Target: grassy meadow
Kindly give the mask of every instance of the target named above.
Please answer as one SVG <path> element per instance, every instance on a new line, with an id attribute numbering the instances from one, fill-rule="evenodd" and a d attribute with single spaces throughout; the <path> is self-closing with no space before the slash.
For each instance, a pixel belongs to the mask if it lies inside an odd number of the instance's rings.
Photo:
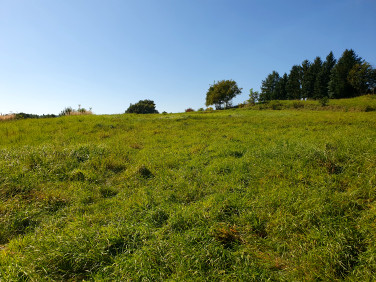
<path id="1" fill-rule="evenodd" d="M 0 121 L 0 281 L 92 280 L 177 281 L 197 280 L 218 281 L 258 281 L 262 280 L 295 281 L 309 280 L 328 281 L 376 281 L 376 112 L 371 110 L 376 105 L 374 95 L 329 103 L 328 107 L 312 108 L 313 102 L 296 102 L 304 105 L 281 110 L 248 108 L 209 112 L 195 112 L 178 114 L 75 116 L 39 119 Z"/>

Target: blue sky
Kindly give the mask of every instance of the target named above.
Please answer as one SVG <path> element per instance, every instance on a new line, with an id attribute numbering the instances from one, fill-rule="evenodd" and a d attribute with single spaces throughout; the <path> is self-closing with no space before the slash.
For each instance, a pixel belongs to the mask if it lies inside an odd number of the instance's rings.
<path id="1" fill-rule="evenodd" d="M 281 1 L 261 0 L 257 1 L 225 0 L 100 0 L 0 0 L 0 113 L 21 112 L 39 114 L 58 113 L 67 106 L 77 108 L 79 104 L 87 108 L 92 107 L 95 114 L 108 114 L 123 113 L 131 103 L 135 103 L 142 99 L 154 100 L 159 111 L 181 112 L 190 107 L 197 109 L 204 106 L 206 92 L 210 84 L 221 79 L 234 79 L 244 92 L 234 99 L 234 104 L 245 101 L 248 97 L 249 89 L 259 90 L 262 80 L 275 69 L 281 74 L 289 71 L 293 64 L 299 64 L 305 59 L 312 61 L 319 55 L 323 60 L 331 50 L 338 59 L 346 48 L 351 49 L 374 66 L 376 65 L 376 0 L 333 0 Z"/>

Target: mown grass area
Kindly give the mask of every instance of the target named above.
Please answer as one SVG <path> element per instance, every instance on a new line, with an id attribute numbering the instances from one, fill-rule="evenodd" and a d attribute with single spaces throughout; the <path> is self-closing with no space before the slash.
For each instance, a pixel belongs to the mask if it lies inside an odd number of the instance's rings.
<path id="1" fill-rule="evenodd" d="M 0 124 L 0 280 L 132 280 L 208 280 L 241 281 L 278 280 L 371 281 L 376 279 L 376 112 L 285 110 L 278 111 L 238 109 L 228 111 L 158 115 L 73 116 L 48 119 L 5 121 Z"/>

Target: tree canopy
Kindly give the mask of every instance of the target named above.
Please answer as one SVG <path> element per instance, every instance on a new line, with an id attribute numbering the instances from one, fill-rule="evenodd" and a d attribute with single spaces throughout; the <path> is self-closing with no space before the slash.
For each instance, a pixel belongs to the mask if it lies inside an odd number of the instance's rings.
<path id="1" fill-rule="evenodd" d="M 352 86 L 348 80 L 348 76 L 350 71 L 356 64 L 362 64 L 362 59 L 356 55 L 356 54 L 352 49 L 348 50 L 346 49 L 337 63 L 332 70 L 331 75 L 329 86 L 329 93 L 332 98 L 348 98 L 356 96 L 356 89 Z"/>
<path id="2" fill-rule="evenodd" d="M 215 105 L 216 109 L 222 109 L 223 107 L 227 108 L 229 107 L 231 103 L 230 102 L 235 96 L 241 93 L 242 88 L 239 88 L 236 82 L 232 80 L 222 80 L 217 82 L 216 83 L 215 81 L 213 85 L 210 85 L 206 95 L 206 106 Z"/>
<path id="3" fill-rule="evenodd" d="M 359 95 L 368 91 L 374 91 L 375 86 L 376 82 L 376 70 L 372 68 L 372 67 L 369 63 L 365 62 L 364 62 L 360 64 L 359 63 L 354 65 L 352 69 L 349 71 L 348 76 L 347 78 L 349 83 L 353 86 Z"/>
<path id="4" fill-rule="evenodd" d="M 289 100 L 305 98 L 312 99 L 332 98 L 336 99 L 341 98 L 348 98 L 357 96 L 368 93 L 373 92 L 376 86 L 376 72 L 375 68 L 361 58 L 351 49 L 346 49 L 337 62 L 332 52 L 330 52 L 323 63 L 320 57 L 316 57 L 313 62 L 305 60 L 299 65 L 294 65 L 291 69 L 288 75 L 281 76 L 275 70 L 262 81 L 261 91 L 259 100 L 262 102 L 273 100 Z"/>
<path id="5" fill-rule="evenodd" d="M 138 103 L 134 104 L 130 104 L 129 108 L 126 111 L 126 113 L 146 114 L 158 113 L 159 112 L 155 109 L 155 105 L 154 101 L 145 99 L 147 100 L 140 100 Z"/>
<path id="6" fill-rule="evenodd" d="M 300 99 L 301 97 L 301 83 L 302 71 L 302 67 L 298 65 L 294 65 L 291 70 L 286 84 L 286 89 L 288 97 L 287 98 L 291 100 L 296 99 Z"/>
<path id="7" fill-rule="evenodd" d="M 278 83 L 280 79 L 278 72 L 274 71 L 272 73 L 268 75 L 266 79 L 262 81 L 261 92 L 260 97 L 260 101 L 263 102 L 276 99 L 276 88 Z"/>

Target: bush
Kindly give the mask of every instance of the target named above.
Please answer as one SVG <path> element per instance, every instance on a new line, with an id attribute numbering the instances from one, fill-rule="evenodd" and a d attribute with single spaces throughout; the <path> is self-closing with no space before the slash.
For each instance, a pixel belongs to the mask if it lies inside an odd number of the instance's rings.
<path id="1" fill-rule="evenodd" d="M 155 104 L 154 101 L 145 99 L 147 100 L 140 100 L 138 103 L 134 104 L 130 104 L 129 108 L 127 109 L 125 113 L 147 114 L 159 113 L 158 112 L 155 108 Z"/>
<path id="2" fill-rule="evenodd" d="M 329 102 L 329 98 L 327 97 L 321 97 L 323 98 L 319 99 L 319 104 L 324 107 L 325 106 L 327 106 Z"/>
<path id="3" fill-rule="evenodd" d="M 195 111 L 191 108 L 189 108 L 184 111 L 186 112 L 193 112 Z"/>
<path id="4" fill-rule="evenodd" d="M 293 108 L 297 109 L 300 108 L 304 108 L 304 103 L 300 101 L 294 101 L 293 104 Z"/>
<path id="5" fill-rule="evenodd" d="M 276 110 L 281 110 L 282 108 L 282 103 L 280 101 L 276 100 L 272 101 L 271 101 L 269 105 L 270 105 L 271 109 Z"/>
<path id="6" fill-rule="evenodd" d="M 86 110 L 85 108 L 81 108 L 79 104 L 79 108 L 76 110 L 71 107 L 67 107 L 58 115 L 61 116 L 79 115 L 90 115 L 92 114 L 91 107 L 90 110 Z"/>

